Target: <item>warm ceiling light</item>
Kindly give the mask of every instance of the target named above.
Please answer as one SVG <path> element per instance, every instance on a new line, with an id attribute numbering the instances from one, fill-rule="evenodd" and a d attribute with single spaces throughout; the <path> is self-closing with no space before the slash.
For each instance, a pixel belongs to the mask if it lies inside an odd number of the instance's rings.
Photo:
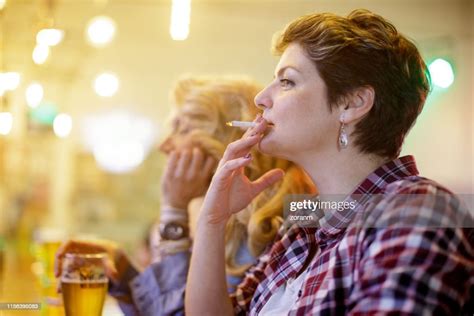
<path id="1" fill-rule="evenodd" d="M 94 46 L 104 46 L 110 42 L 111 42 L 114 37 L 116 30 L 116 26 L 114 20 L 109 17 L 105 16 L 99 16 L 94 18 L 88 23 L 86 31 L 87 38 L 90 43 Z"/>
<path id="2" fill-rule="evenodd" d="M 87 117 L 82 124 L 83 140 L 88 150 L 92 152 L 97 163 L 100 168 L 109 172 L 116 173 L 124 173 L 131 172 L 141 164 L 153 147 L 156 131 L 152 121 L 148 118 L 125 110 L 116 109 L 104 113 Z"/>
<path id="3" fill-rule="evenodd" d="M 43 29 L 38 32 L 36 37 L 36 41 L 38 45 L 54 46 L 58 45 L 62 40 L 64 36 L 64 31 L 59 29 L 49 28 L 45 29 Z"/>
<path id="4" fill-rule="evenodd" d="M 104 73 L 99 75 L 95 78 L 94 83 L 95 84 L 93 84 L 95 92 L 100 96 L 105 97 L 110 97 L 114 95 L 118 90 L 119 86 L 119 81 L 118 77 L 114 74 L 110 73 Z"/>
<path id="5" fill-rule="evenodd" d="M 49 46 L 40 44 L 37 44 L 34 49 L 33 52 L 32 56 L 34 63 L 39 65 L 44 63 L 47 59 L 49 55 Z"/>
<path id="6" fill-rule="evenodd" d="M 0 0 L 0 10 L 1 10 L 5 7 L 6 3 L 6 0 Z"/>
<path id="7" fill-rule="evenodd" d="M 0 134 L 3 135 L 8 135 L 10 132 L 12 128 L 13 122 L 13 118 L 11 113 L 7 112 L 0 112 Z"/>
<path id="8" fill-rule="evenodd" d="M 32 108 L 36 108 L 41 102 L 43 98 L 44 94 L 44 92 L 43 88 L 41 84 L 35 82 L 29 85 L 26 90 L 26 101 L 28 106 Z"/>
<path id="9" fill-rule="evenodd" d="M 2 91 L 15 90 L 18 86 L 20 83 L 21 79 L 21 75 L 17 72 L 8 72 L 4 73 L 0 73 L 0 91 Z"/>
<path id="10" fill-rule="evenodd" d="M 53 128 L 55 135 L 61 138 L 66 138 L 70 133 L 72 129 L 72 118 L 67 114 L 61 113 L 55 117 L 53 124 Z"/>
<path id="11" fill-rule="evenodd" d="M 191 0 L 173 0 L 172 5 L 171 19 L 170 28 L 170 34 L 173 40 L 186 40 L 189 34 L 189 30 L 191 7 Z"/>

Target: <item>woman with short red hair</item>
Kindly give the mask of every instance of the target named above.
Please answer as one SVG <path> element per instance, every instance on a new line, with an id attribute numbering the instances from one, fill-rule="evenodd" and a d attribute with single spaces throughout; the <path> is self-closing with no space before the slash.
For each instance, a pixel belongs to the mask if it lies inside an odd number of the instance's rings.
<path id="1" fill-rule="evenodd" d="M 263 116 L 255 119 L 256 126 L 227 147 L 204 200 L 196 234 L 186 294 L 186 312 L 191 315 L 220 315 L 243 314 L 258 315 L 429 314 L 473 314 L 474 278 L 473 219 L 454 194 L 434 181 L 419 176 L 414 158 L 410 156 L 399 157 L 404 138 L 422 109 L 429 90 L 429 78 L 427 68 L 416 47 L 384 18 L 366 10 L 357 10 L 344 17 L 326 13 L 303 16 L 292 22 L 276 40 L 274 48 L 281 55 L 273 81 L 256 96 L 255 103 L 263 109 Z M 289 160 L 304 168 L 318 188 L 319 196 L 309 202 L 329 202 L 345 206 L 342 210 L 338 208 L 302 210 L 306 220 L 285 225 L 275 242 L 249 271 L 235 293 L 229 297 L 225 290 L 224 253 L 224 227 L 229 217 L 244 208 L 259 192 L 280 179 L 284 174 L 282 170 L 274 169 L 255 181 L 250 181 L 242 171 L 253 161 L 249 151 L 256 146 L 264 153 Z"/>

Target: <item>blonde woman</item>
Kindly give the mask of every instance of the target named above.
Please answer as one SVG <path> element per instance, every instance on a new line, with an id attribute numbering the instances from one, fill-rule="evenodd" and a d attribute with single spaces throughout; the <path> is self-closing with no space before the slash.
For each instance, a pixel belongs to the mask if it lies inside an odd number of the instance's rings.
<path id="1" fill-rule="evenodd" d="M 159 222 L 151 234 L 152 251 L 155 262 L 140 274 L 132 265 L 121 249 L 110 243 L 89 243 L 70 241 L 64 245 L 58 253 L 57 272 L 59 276 L 61 258 L 67 252 L 96 251 L 107 251 L 114 260 L 107 263 L 111 283 L 109 292 L 118 299 L 123 311 L 128 315 L 159 315 L 180 314 L 184 313 L 184 292 L 190 257 L 190 249 L 195 223 L 201 204 L 201 198 L 206 192 L 217 162 L 221 159 L 227 145 L 243 136 L 244 131 L 239 128 L 225 126 L 227 122 L 233 120 L 252 120 L 259 112 L 252 102 L 261 87 L 248 78 L 212 77 L 187 77 L 178 81 L 170 97 L 174 107 L 171 133 L 160 146 L 160 150 L 169 156 L 161 183 L 162 202 Z M 302 170 L 286 160 L 264 156 L 255 150 L 252 163 L 244 171 L 248 179 L 256 180 L 267 171 L 276 168 L 286 170 L 286 176 L 279 182 L 261 193 L 241 212 L 229 220 L 225 234 L 225 266 L 227 277 L 227 291 L 232 293 L 235 286 L 239 284 L 246 270 L 273 240 L 282 222 L 283 198 L 286 194 L 305 193 L 314 193 L 314 186 Z"/>

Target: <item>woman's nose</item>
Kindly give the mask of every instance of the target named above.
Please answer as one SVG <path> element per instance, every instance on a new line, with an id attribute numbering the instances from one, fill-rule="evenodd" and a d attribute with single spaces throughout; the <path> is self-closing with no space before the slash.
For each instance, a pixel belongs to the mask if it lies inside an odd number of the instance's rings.
<path id="1" fill-rule="evenodd" d="M 254 100 L 255 105 L 260 109 L 263 110 L 267 108 L 271 108 L 272 106 L 272 102 L 269 91 L 270 90 L 269 87 L 271 86 L 267 86 L 257 94 Z"/>

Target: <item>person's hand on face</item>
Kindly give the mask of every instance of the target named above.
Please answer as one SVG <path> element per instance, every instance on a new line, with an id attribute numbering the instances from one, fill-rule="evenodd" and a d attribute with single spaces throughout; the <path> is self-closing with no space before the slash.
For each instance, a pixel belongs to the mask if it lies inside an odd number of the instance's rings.
<path id="1" fill-rule="evenodd" d="M 197 147 L 190 147 L 171 151 L 167 163 L 161 182 L 161 190 L 163 205 L 182 209 L 186 209 L 190 201 L 196 197 L 203 196 L 208 188 L 210 180 L 216 164 L 215 158 L 205 154 L 202 150 Z"/>
<path id="2" fill-rule="evenodd" d="M 266 121 L 259 115 L 255 120 L 258 124 L 254 127 L 250 129 L 238 140 L 228 145 L 213 177 L 208 191 L 205 197 L 202 208 L 202 215 L 208 223 L 215 224 L 226 223 L 228 219 L 232 214 L 242 210 L 261 192 L 281 179 L 284 175 L 283 170 L 279 169 L 270 170 L 258 179 L 254 181 L 250 181 L 244 173 L 244 168 L 249 165 L 252 160 L 250 153 L 251 148 L 259 143 L 267 127 Z"/>

